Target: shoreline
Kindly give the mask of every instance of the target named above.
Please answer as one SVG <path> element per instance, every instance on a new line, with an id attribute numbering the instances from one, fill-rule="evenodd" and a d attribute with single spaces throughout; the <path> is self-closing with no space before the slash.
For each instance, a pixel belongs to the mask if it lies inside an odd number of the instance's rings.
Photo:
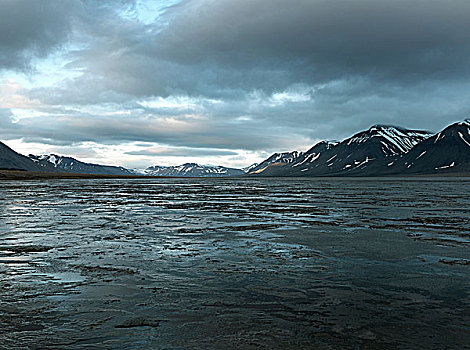
<path id="1" fill-rule="evenodd" d="M 21 180 L 64 179 L 128 179 L 151 178 L 172 178 L 170 177 L 164 177 L 136 175 L 121 175 L 99 174 L 66 173 L 44 172 L 25 171 L 17 170 L 0 170 L 0 180 Z"/>
<path id="2" fill-rule="evenodd" d="M 127 175 L 93 174 L 71 173 L 36 172 L 31 171 L 11 170 L 0 170 L 0 181 L 5 180 L 38 180 L 61 179 L 140 179 L 267 179 L 271 178 L 300 179 L 312 179 L 316 178 L 321 179 L 363 179 L 386 178 L 390 179 L 399 178 L 408 178 L 412 179 L 421 178 L 444 178 L 448 177 L 457 178 L 470 178 L 470 173 L 454 173 L 432 174 L 413 174 L 397 175 L 375 176 L 366 176 L 360 177 L 344 176 L 340 177 L 336 176 L 297 177 L 280 177 L 258 176 L 218 177 L 188 177 L 166 176 Z"/>

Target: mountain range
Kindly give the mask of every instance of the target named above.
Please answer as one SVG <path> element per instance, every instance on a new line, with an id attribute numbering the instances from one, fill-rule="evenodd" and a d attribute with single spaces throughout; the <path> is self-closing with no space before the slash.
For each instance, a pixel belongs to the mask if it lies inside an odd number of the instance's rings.
<path id="1" fill-rule="evenodd" d="M 145 175 L 158 176 L 166 176 L 189 177 L 216 177 L 239 176 L 244 175 L 245 171 L 241 170 L 241 169 L 229 168 L 221 166 L 213 166 L 201 165 L 194 163 L 187 163 L 177 166 L 154 166 L 147 168 L 144 172 Z"/>
<path id="2" fill-rule="evenodd" d="M 43 155 L 38 156 L 30 154 L 28 157 L 38 166 L 47 171 L 54 171 L 70 173 L 101 174 L 99 175 L 133 175 L 134 171 L 122 167 L 110 166 L 87 163 L 79 161 L 71 157 L 60 156 L 55 154 Z"/>
<path id="3" fill-rule="evenodd" d="M 270 164 L 261 170 L 249 172 L 253 176 L 379 176 L 458 173 L 470 173 L 470 119 L 466 121 L 453 124 L 436 134 L 418 130 L 409 130 L 393 126 L 375 125 L 365 131 L 360 132 L 341 142 L 332 142 L 322 141 L 306 152 L 301 153 L 293 160 L 289 158 L 285 162 L 281 156 L 278 161 Z"/>
<path id="4" fill-rule="evenodd" d="M 455 123 L 436 134 L 418 130 L 412 130 L 386 125 L 375 125 L 342 141 L 321 141 L 305 152 L 296 151 L 273 154 L 265 160 L 242 169 L 186 163 L 178 166 L 152 166 L 142 171 L 138 171 L 122 167 L 85 163 L 73 158 L 54 154 L 44 155 L 31 155 L 27 157 L 16 152 L 4 144 L 0 142 L 0 169 L 13 170 L 113 175 L 131 175 L 193 177 L 276 176 L 313 176 L 388 176 L 430 174 L 470 173 L 470 119 Z"/>

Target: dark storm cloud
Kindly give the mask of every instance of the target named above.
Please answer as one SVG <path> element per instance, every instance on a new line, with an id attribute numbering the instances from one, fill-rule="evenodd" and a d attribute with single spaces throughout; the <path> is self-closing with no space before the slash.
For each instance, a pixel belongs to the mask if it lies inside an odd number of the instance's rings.
<path id="1" fill-rule="evenodd" d="M 73 1 L 75 11 L 70 19 L 66 5 L 55 10 L 65 14 L 63 22 L 48 18 L 47 27 L 63 26 L 56 39 L 43 40 L 43 52 L 56 47 L 67 38 L 67 28 L 72 28 L 68 37 L 74 49 L 68 52 L 68 62 L 64 69 L 80 73 L 51 87 L 38 86 L 23 93 L 31 99 L 41 101 L 40 112 L 49 113 L 47 121 L 32 118 L 17 123 L 29 137 L 43 138 L 48 142 L 72 142 L 91 141 L 107 144 L 134 141 L 154 142 L 178 147 L 259 150 L 285 150 L 322 139 L 343 138 L 378 122 L 436 131 L 451 122 L 467 117 L 470 109 L 470 1 L 409 0 L 405 1 L 350 0 L 187 0 L 168 8 L 152 23 L 139 21 L 134 13 L 139 1 Z M 180 98 L 192 100 L 190 104 L 178 106 L 144 104 L 157 98 Z M 23 35 L 24 48 L 11 51 L 20 54 L 29 51 L 36 39 Z M 127 117 L 107 115 L 103 111 L 125 110 Z"/>
<path id="2" fill-rule="evenodd" d="M 2 0 L 0 3 L 0 69 L 29 69 L 31 59 L 45 57 L 56 49 L 67 40 L 71 28 L 70 21 L 70 17 L 73 7 L 73 2 L 65 0 L 64 1 L 44 0 Z"/>
<path id="3" fill-rule="evenodd" d="M 114 19 L 118 18 L 117 14 L 123 11 L 131 11 L 135 6 L 135 0 L 40 0 L 0 0 L 0 69 L 18 69 L 23 70 L 33 68 L 30 62 L 36 58 L 43 58 L 59 49 L 71 39 L 78 40 L 84 39 L 87 34 L 98 37 L 109 34 L 112 26 L 120 24 Z"/>
<path id="4" fill-rule="evenodd" d="M 161 35 L 156 54 L 160 52 L 166 59 L 184 64 L 209 63 L 236 69 L 257 68 L 276 71 L 285 70 L 296 81 L 300 79 L 316 82 L 320 80 L 342 77 L 346 74 L 368 74 L 392 78 L 398 77 L 403 79 L 429 77 L 448 77 L 468 73 L 468 59 L 470 55 L 470 2 L 465 0 L 449 1 L 434 0 L 392 1 L 362 0 L 354 1 L 298 0 L 294 1 L 272 0 L 238 1 L 224 0 L 188 1 L 181 13 Z"/>
<path id="5" fill-rule="evenodd" d="M 149 25 L 123 19 L 112 12 L 106 12 L 106 2 L 91 11 L 95 3 L 86 1 L 81 10 L 93 14 L 81 22 L 81 31 L 90 35 L 87 49 L 75 52 L 75 60 L 69 64 L 70 68 L 81 69 L 85 74 L 66 83 L 56 91 L 42 90 L 35 93 L 49 103 L 69 103 L 78 104 L 118 102 L 134 97 L 182 95 L 194 95 L 237 100 L 254 90 L 261 90 L 268 94 L 281 91 L 293 84 L 303 83 L 313 85 L 354 77 L 370 80 L 374 83 L 408 87 L 425 82 L 435 83 L 468 78 L 470 55 L 470 2 L 457 0 L 444 2 L 431 0 L 393 1 L 360 0 L 356 1 L 268 0 L 241 1 L 227 0 L 192 0 L 168 9 L 164 19 Z M 121 2 L 122 6 L 132 7 L 132 3 Z"/>
<path id="6" fill-rule="evenodd" d="M 266 0 L 243 1 L 225 0 L 196 0 L 183 2 L 167 13 L 174 18 L 166 28 L 144 26 L 121 32 L 119 41 L 113 40 L 96 52 L 90 71 L 98 75 L 106 73 L 107 78 L 101 82 L 103 88 L 113 88 L 124 93 L 140 95 L 168 95 L 178 93 L 230 96 L 255 89 L 271 92 L 281 90 L 290 84 L 299 83 L 316 84 L 351 76 L 363 76 L 375 80 L 391 80 L 401 84 L 411 84 L 424 80 L 449 79 L 467 77 L 469 72 L 468 62 L 470 57 L 470 1 L 435 1 L 431 0 L 395 1 L 360 0 L 356 1 Z M 101 65 L 99 56 L 106 60 Z M 104 56 L 102 50 L 109 54 Z"/>

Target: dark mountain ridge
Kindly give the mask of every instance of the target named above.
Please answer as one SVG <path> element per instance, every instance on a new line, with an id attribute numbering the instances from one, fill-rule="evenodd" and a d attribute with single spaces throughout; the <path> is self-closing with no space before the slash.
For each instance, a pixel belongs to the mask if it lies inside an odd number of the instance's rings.
<path id="1" fill-rule="evenodd" d="M 451 125 L 435 135 L 422 130 L 409 130 L 395 126 L 381 125 L 374 125 L 367 130 L 360 132 L 341 142 L 334 142 L 322 141 L 306 152 L 301 153 L 291 162 L 275 166 L 268 166 L 257 173 L 250 172 L 250 175 L 267 176 L 373 176 L 459 173 L 465 173 L 470 172 L 470 121 L 466 120 Z"/>
<path id="2" fill-rule="evenodd" d="M 263 175 L 274 176 L 350 176 L 354 175 L 363 176 L 375 174 L 381 166 L 380 161 L 384 159 L 406 153 L 419 143 L 432 135 L 428 132 L 417 130 L 408 130 L 398 127 L 382 125 L 374 125 L 367 130 L 358 133 L 340 142 L 321 141 L 306 152 L 300 153 L 298 157 L 285 166 L 273 168 L 266 168 Z"/>
<path id="3" fill-rule="evenodd" d="M 440 132 L 418 144 L 408 152 L 399 157 L 394 160 L 393 164 L 389 165 L 389 171 L 384 173 L 393 174 L 418 174 L 451 173 L 449 172 L 461 173 L 470 172 L 470 120 L 467 120 L 450 125 Z"/>
<path id="4" fill-rule="evenodd" d="M 275 153 L 265 160 L 255 166 L 251 166 L 246 168 L 248 173 L 256 174 L 265 171 L 269 167 L 276 167 L 276 166 L 289 164 L 295 161 L 303 153 L 296 151 L 291 152 Z"/>
<path id="5" fill-rule="evenodd" d="M 29 158 L 43 169 L 48 169 L 53 168 L 52 171 L 70 173 L 94 174 L 107 175 L 133 175 L 133 172 L 123 167 L 102 165 L 82 162 L 74 158 L 52 154 L 42 155 L 38 156 L 29 154 Z"/>

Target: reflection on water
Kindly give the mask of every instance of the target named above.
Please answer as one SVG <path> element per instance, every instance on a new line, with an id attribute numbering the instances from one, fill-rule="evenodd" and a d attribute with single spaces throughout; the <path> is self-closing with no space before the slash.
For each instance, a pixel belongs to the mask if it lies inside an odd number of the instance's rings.
<path id="1" fill-rule="evenodd" d="M 11 349 L 38 348 L 162 348 L 287 349 L 310 348 L 464 348 L 470 344 L 469 292 L 470 270 L 470 202 L 467 179 L 184 179 L 143 180 L 74 180 L 0 183 L 0 347 Z"/>

